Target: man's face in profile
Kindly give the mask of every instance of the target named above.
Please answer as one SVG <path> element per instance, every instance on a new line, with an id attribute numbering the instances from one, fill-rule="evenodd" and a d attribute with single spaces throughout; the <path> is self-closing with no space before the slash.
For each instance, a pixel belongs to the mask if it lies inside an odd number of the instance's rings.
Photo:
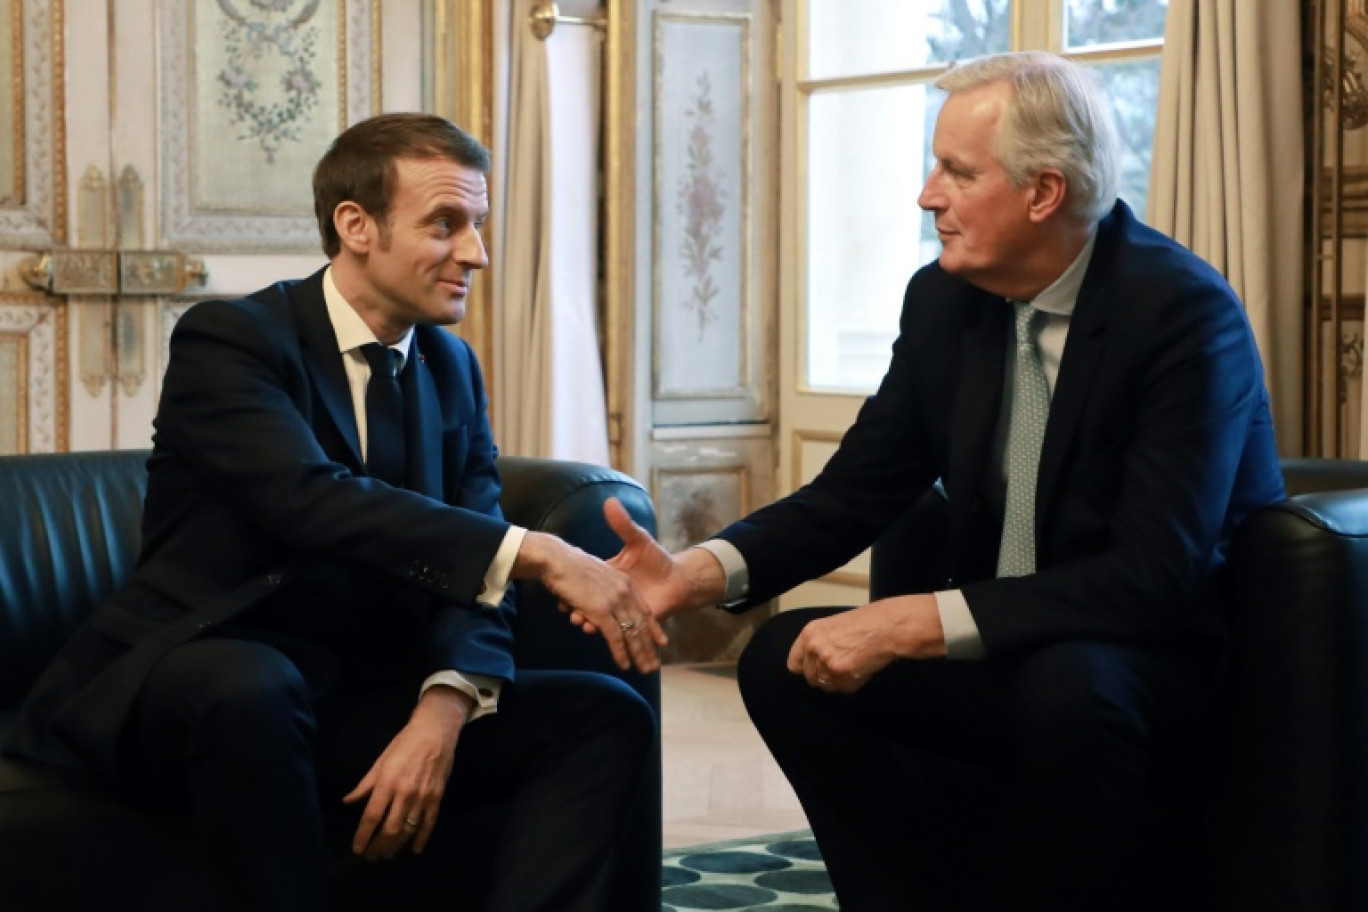
<path id="1" fill-rule="evenodd" d="M 933 148 L 936 162 L 917 203 L 935 215 L 935 225 L 943 247 L 939 260 L 942 268 L 975 284 L 991 288 L 996 278 L 1009 271 L 1033 242 L 1029 209 L 1033 193 L 1031 185 L 1014 188 L 995 151 L 995 142 L 1013 90 L 1008 83 L 993 83 L 949 95 L 942 108 L 935 129 Z"/>

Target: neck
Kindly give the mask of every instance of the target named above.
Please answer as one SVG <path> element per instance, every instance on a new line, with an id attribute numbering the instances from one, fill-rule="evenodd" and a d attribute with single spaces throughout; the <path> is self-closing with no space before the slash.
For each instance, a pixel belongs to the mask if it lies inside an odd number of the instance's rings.
<path id="1" fill-rule="evenodd" d="M 412 326 L 392 320 L 383 304 L 383 296 L 377 292 L 366 282 L 358 266 L 344 251 L 332 260 L 332 277 L 338 291 L 382 344 L 391 345 L 397 343 Z"/>
<path id="2" fill-rule="evenodd" d="M 1033 239 L 1031 247 L 1019 253 L 1013 274 L 993 283 L 993 287 L 984 286 L 987 291 L 1013 300 L 1030 301 L 1060 278 L 1081 252 L 1095 229 L 1093 223 L 1070 221 L 1060 223 Z"/>

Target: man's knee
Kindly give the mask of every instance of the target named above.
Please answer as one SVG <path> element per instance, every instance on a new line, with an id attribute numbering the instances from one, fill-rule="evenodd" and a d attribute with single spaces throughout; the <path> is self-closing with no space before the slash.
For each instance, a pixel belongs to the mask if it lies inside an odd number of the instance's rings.
<path id="1" fill-rule="evenodd" d="M 225 730 L 237 737 L 249 737 L 253 731 L 259 734 L 283 727 L 312 729 L 313 717 L 308 705 L 306 684 L 297 666 L 275 648 L 256 643 L 231 640 L 205 640 L 185 644 L 167 655 L 149 677 L 148 689 L 162 692 L 148 697 L 178 703 L 185 722 L 200 728 Z"/>
<path id="2" fill-rule="evenodd" d="M 738 683 L 743 695 L 763 689 L 767 690 L 777 683 L 786 683 L 793 675 L 787 670 L 787 661 L 793 645 L 805 626 L 813 620 L 845 609 L 800 609 L 780 613 L 768 619 L 756 630 L 738 661 Z"/>
<path id="3" fill-rule="evenodd" d="M 657 714 L 641 694 L 623 680 L 607 674 L 588 672 L 549 672 L 535 679 L 525 672 L 519 680 L 524 699 L 541 706 L 538 712 L 549 711 L 558 724 L 555 729 L 572 742 L 583 742 L 586 738 L 609 740 L 624 756 L 641 757 L 656 741 L 658 726 Z"/>
<path id="4" fill-rule="evenodd" d="M 769 729 L 771 720 L 783 721 L 791 719 L 794 701 L 802 701 L 821 694 L 807 685 L 803 678 L 788 671 L 788 658 L 794 643 L 809 622 L 848 609 L 840 608 L 815 608 L 782 612 L 764 622 L 755 633 L 738 660 L 738 687 L 752 721 L 763 732 Z"/>
<path id="5" fill-rule="evenodd" d="M 601 674 L 596 682 L 601 694 L 600 698 L 613 728 L 627 743 L 642 753 L 654 743 L 658 732 L 658 722 L 655 711 L 640 693 L 620 679 Z"/>

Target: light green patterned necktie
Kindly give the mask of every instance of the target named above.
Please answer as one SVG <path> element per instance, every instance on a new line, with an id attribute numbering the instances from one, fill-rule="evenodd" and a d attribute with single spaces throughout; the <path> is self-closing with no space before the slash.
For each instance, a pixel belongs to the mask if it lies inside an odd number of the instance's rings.
<path id="1" fill-rule="evenodd" d="M 1006 502 L 997 573 L 998 578 L 1030 575 L 1036 568 L 1035 529 L 1035 497 L 1041 451 L 1050 405 L 1050 393 L 1033 334 L 1034 323 L 1041 314 L 1028 303 L 1011 301 L 1016 311 L 1016 363 L 1009 429 L 1006 447 L 1007 477 Z"/>

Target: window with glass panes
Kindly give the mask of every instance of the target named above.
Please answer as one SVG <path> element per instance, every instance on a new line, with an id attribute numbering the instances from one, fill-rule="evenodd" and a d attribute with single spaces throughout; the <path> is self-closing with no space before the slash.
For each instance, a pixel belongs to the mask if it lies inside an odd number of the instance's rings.
<path id="1" fill-rule="evenodd" d="M 806 0 L 806 26 L 797 63 L 806 195 L 804 387 L 815 392 L 872 390 L 886 368 L 906 282 L 913 271 L 938 256 L 939 246 L 931 216 L 917 208 L 916 199 L 933 162 L 929 147 L 943 95 L 931 85 L 954 61 L 996 52 L 1036 48 L 1055 51 L 1093 69 L 1114 107 L 1121 142 L 1122 196 L 1140 217 L 1144 217 L 1167 0 Z"/>

